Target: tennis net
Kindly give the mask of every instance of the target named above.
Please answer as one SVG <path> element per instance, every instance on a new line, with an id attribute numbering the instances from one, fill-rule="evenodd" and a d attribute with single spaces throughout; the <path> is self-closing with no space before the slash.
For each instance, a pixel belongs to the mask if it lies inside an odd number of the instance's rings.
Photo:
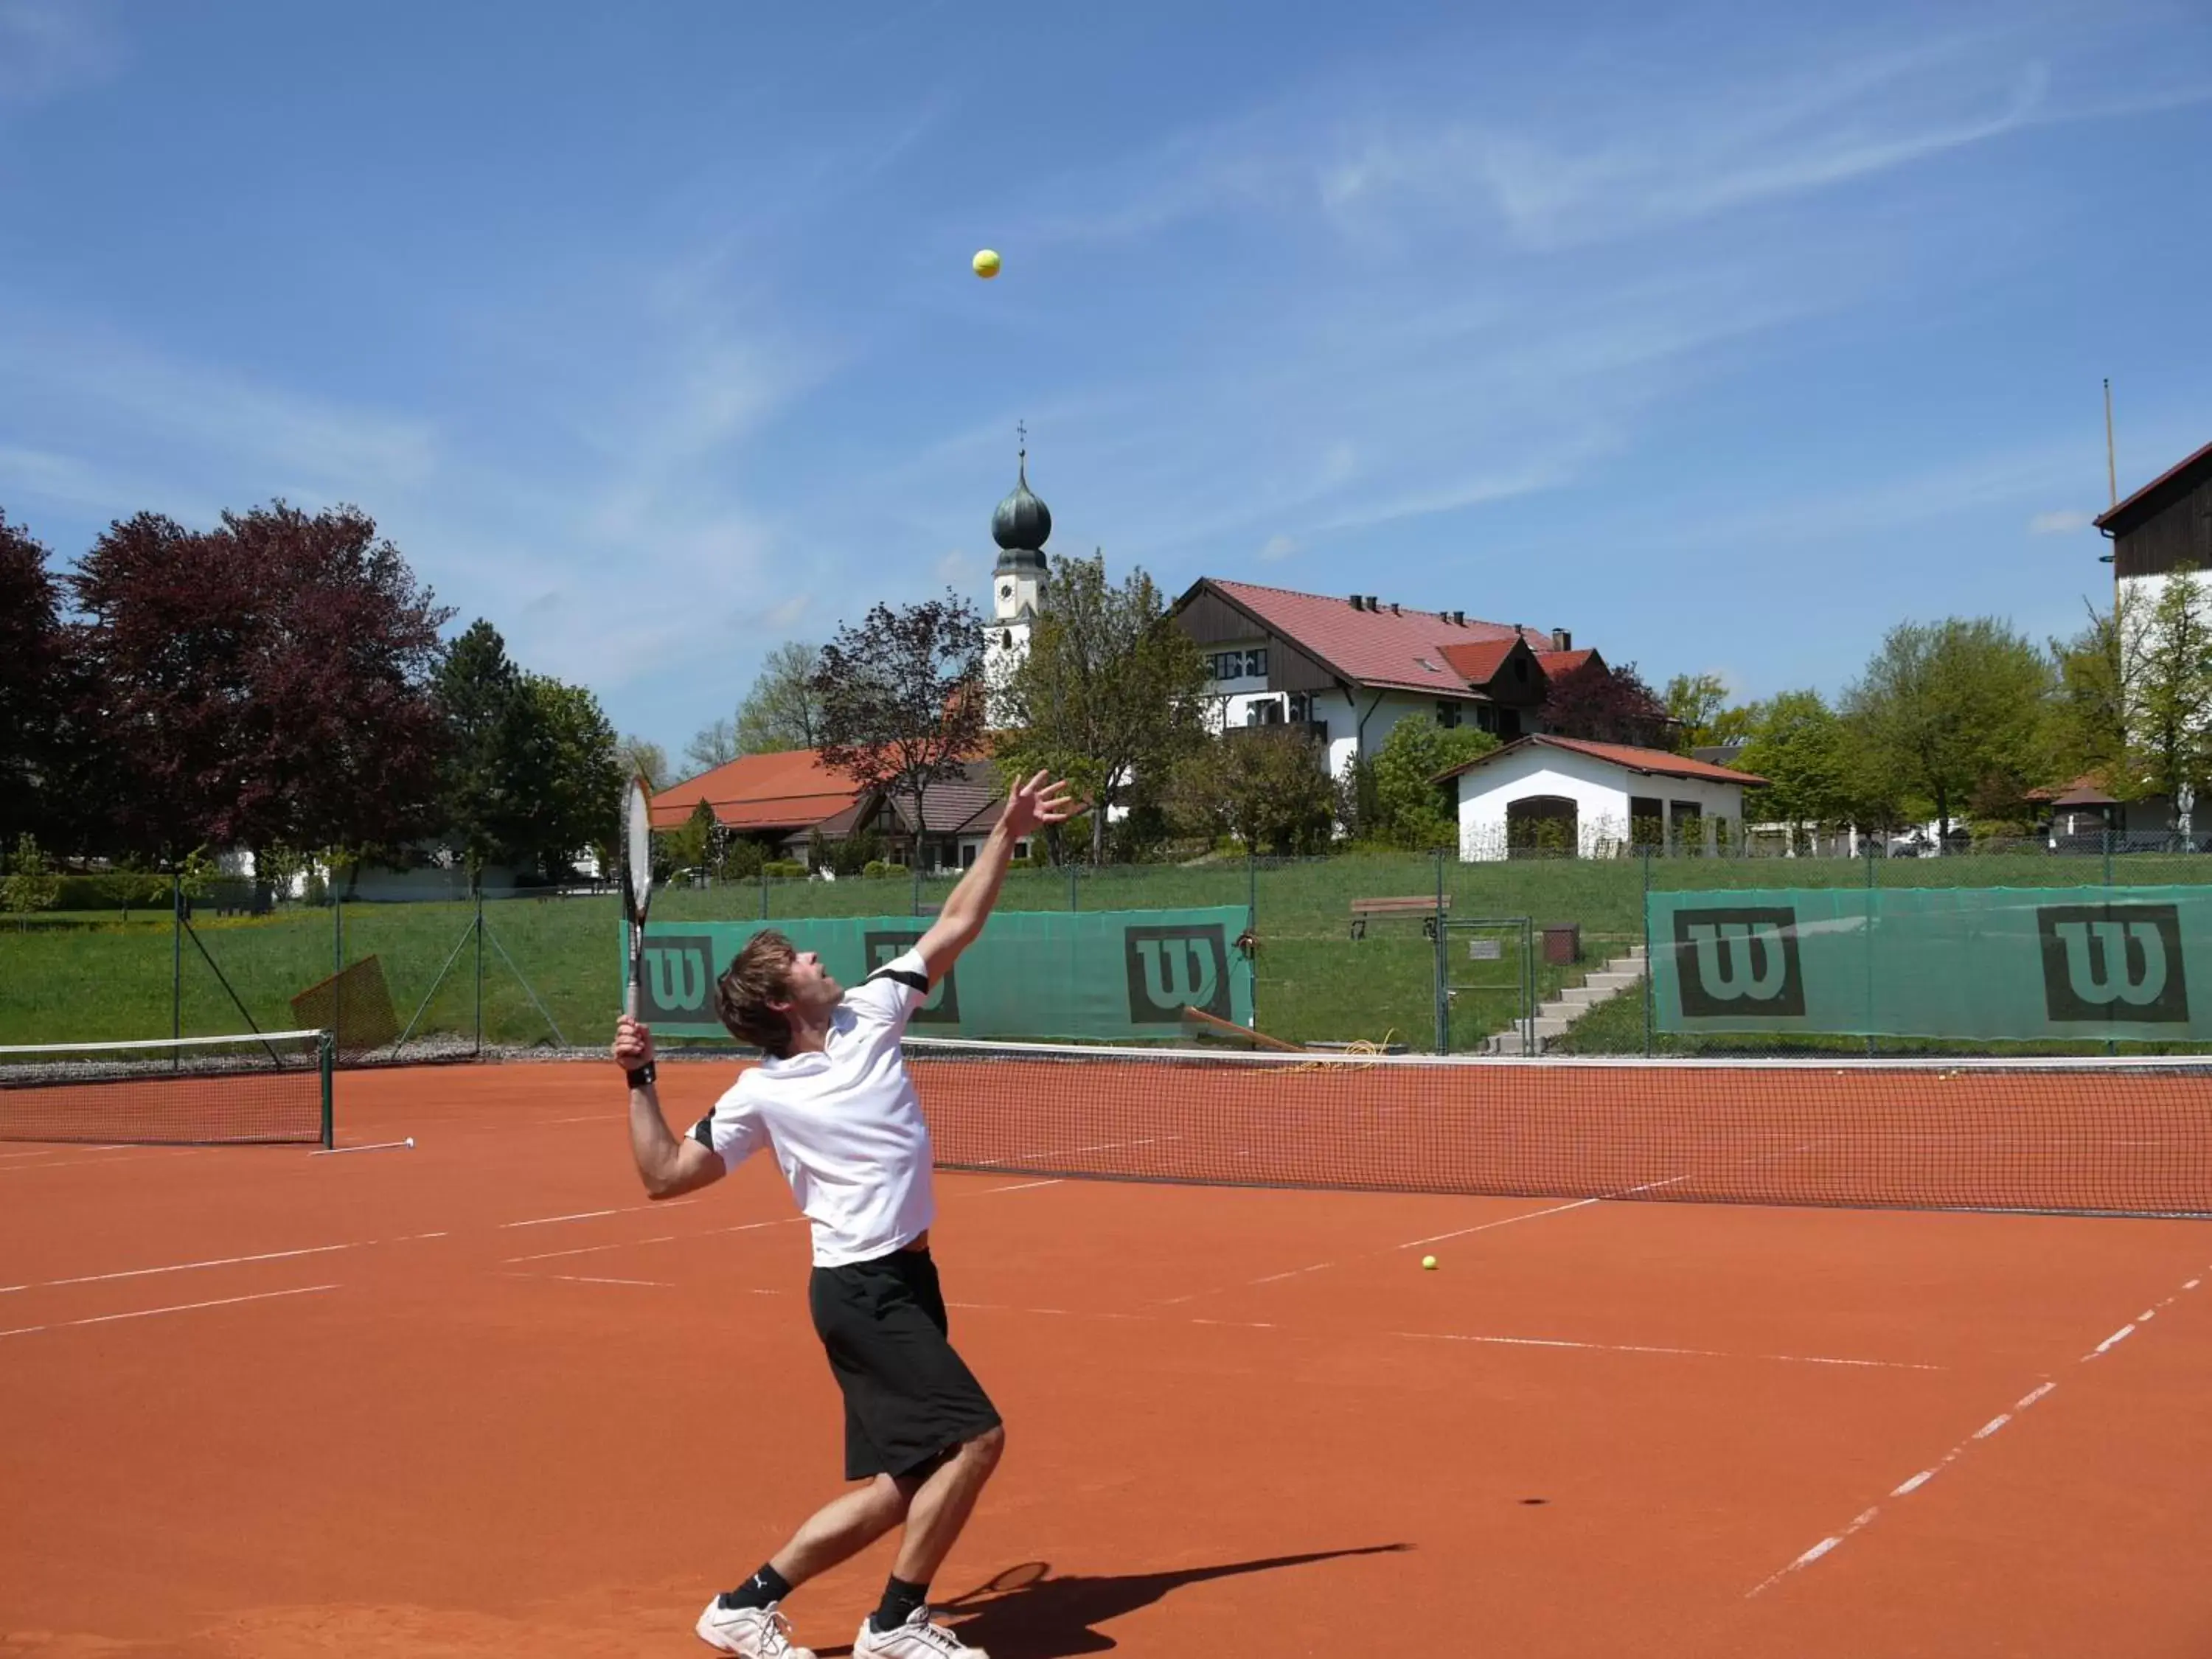
<path id="1" fill-rule="evenodd" d="M 306 1031 L 115 1042 L 0 1046 L 0 1139 L 158 1145 L 332 1143 L 332 1055 L 327 1033 Z"/>
<path id="2" fill-rule="evenodd" d="M 1473 1194 L 2212 1217 L 2212 1058 L 1893 1060 L 1493 1059 L 1139 1050 L 910 1039 L 907 1046 L 941 1166 L 1030 1176 Z"/>

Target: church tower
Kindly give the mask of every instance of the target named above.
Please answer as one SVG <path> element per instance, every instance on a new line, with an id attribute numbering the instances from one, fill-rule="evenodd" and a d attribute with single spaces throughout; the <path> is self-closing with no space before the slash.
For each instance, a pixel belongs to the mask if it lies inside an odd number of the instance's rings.
<path id="1" fill-rule="evenodd" d="M 1000 550 L 994 572 L 990 618 L 986 627 L 984 659 L 987 684 L 992 688 L 988 720 L 994 728 L 1005 723 L 1002 696 L 998 690 L 1026 655 L 1031 628 L 1039 612 L 1048 561 L 1042 549 L 1051 530 L 1051 515 L 1045 503 L 1030 490 L 1026 480 L 1025 433 L 1018 460 L 1018 485 L 998 506 L 993 516 L 992 535 Z"/>

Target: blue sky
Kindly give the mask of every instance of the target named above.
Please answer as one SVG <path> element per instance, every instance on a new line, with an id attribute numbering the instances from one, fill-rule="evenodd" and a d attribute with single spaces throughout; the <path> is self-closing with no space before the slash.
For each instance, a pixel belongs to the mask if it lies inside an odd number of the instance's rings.
<path id="1" fill-rule="evenodd" d="M 981 600 L 1019 418 L 1061 550 L 1144 566 L 1171 592 L 1206 574 L 1568 629 L 1650 676 L 1713 669 L 1746 695 L 1844 684 L 1895 620 L 1996 613 L 2037 635 L 2071 629 L 2110 576 L 2087 518 L 2106 502 L 2100 378 L 2114 380 L 2122 493 L 2212 438 L 2211 224 L 2212 13 L 2196 4 L 1524 6 L 922 5 L 249 3 L 0 0 L 0 505 L 67 559 L 113 518 L 154 508 L 194 524 L 275 496 L 368 509 L 446 602 L 496 622 L 522 662 L 593 686 L 617 724 L 671 747 L 732 707 L 770 646 L 953 584 Z M 980 246 L 1006 256 L 996 283 L 968 273 Z"/>

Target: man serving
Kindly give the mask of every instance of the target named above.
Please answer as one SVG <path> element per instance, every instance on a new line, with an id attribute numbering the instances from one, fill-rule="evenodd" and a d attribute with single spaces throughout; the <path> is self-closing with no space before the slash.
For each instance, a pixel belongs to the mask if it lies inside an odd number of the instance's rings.
<path id="1" fill-rule="evenodd" d="M 848 992 L 807 952 L 773 929 L 754 934 L 716 984 L 716 1013 L 732 1033 L 765 1053 L 682 1139 L 670 1132 L 658 1103 L 650 1028 L 627 1017 L 619 1023 L 613 1056 L 628 1074 L 632 1150 L 647 1193 L 658 1200 L 709 1186 L 763 1146 L 772 1151 L 812 1230 L 810 1311 L 845 1402 L 845 1475 L 859 1486 L 821 1508 L 750 1578 L 708 1603 L 696 1628 L 710 1646 L 752 1659 L 815 1659 L 794 1643 L 780 1605 L 794 1588 L 903 1525 L 884 1599 L 854 1638 L 853 1659 L 988 1659 L 933 1620 L 926 1594 L 1000 1458 L 1005 1435 L 999 1412 L 948 1340 L 948 1318 L 928 1241 L 934 1210 L 931 1140 L 900 1043 L 909 1016 L 979 933 L 995 902 L 1016 843 L 1076 811 L 1066 785 L 1041 771 L 1012 792 L 985 846 L 919 943 Z"/>

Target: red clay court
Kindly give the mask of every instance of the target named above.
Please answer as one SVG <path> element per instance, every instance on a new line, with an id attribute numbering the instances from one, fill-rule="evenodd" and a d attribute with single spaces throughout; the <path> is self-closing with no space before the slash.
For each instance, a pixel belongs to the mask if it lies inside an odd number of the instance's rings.
<path id="1" fill-rule="evenodd" d="M 1477 1120 L 1385 1079 L 1247 1070 L 1196 1091 L 1142 1066 L 1009 1139 L 1004 1096 L 982 1129 L 943 1103 L 961 1079 L 943 1059 L 916 1066 L 945 1159 L 1006 1167 L 942 1175 L 936 1237 L 960 1344 L 1008 1415 L 1008 1456 L 933 1595 L 996 1659 L 1111 1653 L 1204 1659 L 1285 1654 L 2203 1656 L 2209 1651 L 2212 1231 L 2203 1220 L 1658 1201 L 1661 1198 L 1836 1196 L 1853 1170 L 1909 1203 L 2040 1201 L 2081 1170 L 2154 1209 L 2203 1200 L 2208 1108 L 2202 1079 L 2014 1086 L 2015 1119 L 1972 1076 L 1808 1072 L 1787 1115 L 1643 1068 L 1522 1071 L 1534 1094 Z M 838 1401 L 805 1316 L 806 1231 L 769 1158 L 695 1199 L 647 1206 L 630 1168 L 620 1088 L 607 1066 L 544 1063 L 342 1073 L 337 1119 L 342 1147 L 416 1137 L 415 1151 L 0 1145 L 1 1655 L 690 1655 L 698 1607 L 757 1562 L 839 1478 Z M 1279 1180 L 1284 1146 L 1322 1158 L 1334 1123 L 1346 1169 L 1372 1188 L 1484 1173 L 1528 1197 L 1171 1183 L 1145 1177 Z M 791 1601 L 799 1640 L 841 1655 L 881 1581 L 885 1545 Z M 702 1112 L 734 1068 L 672 1062 L 661 1084 L 672 1121 Z"/>

